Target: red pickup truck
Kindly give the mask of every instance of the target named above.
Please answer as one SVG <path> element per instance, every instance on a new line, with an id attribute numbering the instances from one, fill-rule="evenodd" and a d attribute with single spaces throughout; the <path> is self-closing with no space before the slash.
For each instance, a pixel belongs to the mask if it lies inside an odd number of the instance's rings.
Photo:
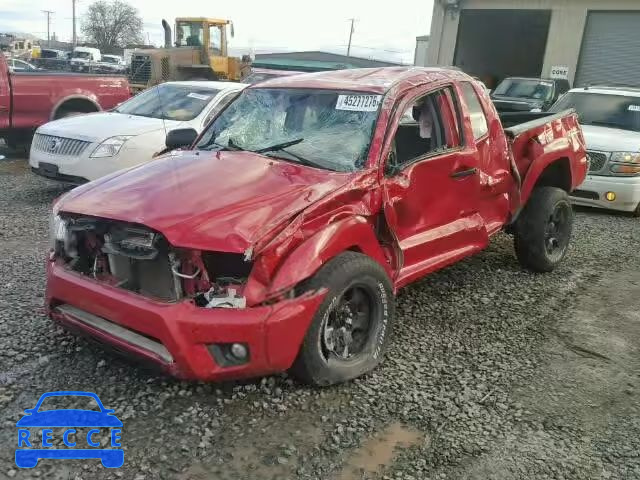
<path id="1" fill-rule="evenodd" d="M 394 67 L 309 74 L 278 78 L 247 88 L 213 120 L 198 139 L 192 129 L 173 130 L 166 139 L 169 149 L 194 144 L 190 149 L 174 152 L 146 165 L 112 175 L 72 190 L 55 203 L 52 221 L 52 249 L 47 268 L 46 310 L 55 321 L 136 357 L 151 361 L 181 378 L 215 380 L 261 375 L 288 370 L 310 384 L 327 385 L 353 378 L 372 370 L 380 361 L 390 339 L 394 317 L 394 293 L 411 282 L 484 249 L 492 236 L 505 229 L 514 236 L 516 256 L 524 267 L 537 272 L 551 271 L 565 257 L 570 240 L 573 216 L 567 194 L 584 180 L 588 165 L 584 140 L 575 113 L 569 111 L 505 129 L 484 88 L 470 77 L 454 70 Z"/>
<path id="2" fill-rule="evenodd" d="M 22 143 L 28 143 L 37 127 L 49 121 L 71 115 L 110 109 L 130 97 L 130 89 L 126 77 L 46 72 L 42 71 L 11 73 L 4 55 L 0 55 L 0 138 L 4 138 L 9 146 L 14 147 Z"/>

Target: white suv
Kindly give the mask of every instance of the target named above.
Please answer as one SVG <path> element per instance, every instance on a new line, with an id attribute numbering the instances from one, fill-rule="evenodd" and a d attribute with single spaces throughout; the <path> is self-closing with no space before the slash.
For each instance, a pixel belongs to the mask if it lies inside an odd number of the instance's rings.
<path id="1" fill-rule="evenodd" d="M 573 203 L 577 204 L 630 212 L 640 217 L 640 89 L 615 87 L 587 87 L 569 90 L 552 108 L 551 112 L 559 112 L 572 107 L 577 110 L 586 141 L 590 160 L 590 169 L 585 182 L 571 194 Z"/>

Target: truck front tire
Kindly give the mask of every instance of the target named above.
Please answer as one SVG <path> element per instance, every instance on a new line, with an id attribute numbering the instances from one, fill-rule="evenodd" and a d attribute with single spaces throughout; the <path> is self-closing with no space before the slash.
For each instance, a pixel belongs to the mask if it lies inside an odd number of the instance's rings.
<path id="1" fill-rule="evenodd" d="M 345 252 L 332 259 L 311 278 L 301 284 L 298 290 L 302 292 L 328 288 L 328 294 L 318 309 L 308 330 L 297 358 L 291 369 L 291 374 L 305 383 L 320 386 L 326 386 L 356 378 L 374 369 L 380 362 L 389 342 L 394 315 L 394 300 L 391 282 L 383 268 L 367 256 L 356 252 Z"/>
<path id="2" fill-rule="evenodd" d="M 522 266 L 532 271 L 541 273 L 553 271 L 566 255 L 570 241 L 573 227 L 573 212 L 567 192 L 559 188 L 551 187 L 540 187 L 533 191 L 527 204 L 515 224 L 514 244 L 517 258 Z"/>

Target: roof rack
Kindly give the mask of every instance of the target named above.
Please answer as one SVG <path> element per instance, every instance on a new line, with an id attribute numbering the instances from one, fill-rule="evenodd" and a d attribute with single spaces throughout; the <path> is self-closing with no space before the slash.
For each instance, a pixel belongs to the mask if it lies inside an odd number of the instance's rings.
<path id="1" fill-rule="evenodd" d="M 589 84 L 582 87 L 584 90 L 588 90 L 592 88 L 625 91 L 623 90 L 629 91 L 640 92 L 640 87 L 636 86 L 620 84 L 599 85 L 597 84 Z"/>

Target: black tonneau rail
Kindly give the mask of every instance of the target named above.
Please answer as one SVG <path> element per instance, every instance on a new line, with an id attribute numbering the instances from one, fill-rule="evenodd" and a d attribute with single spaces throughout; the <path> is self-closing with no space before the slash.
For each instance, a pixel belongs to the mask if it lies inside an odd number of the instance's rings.
<path id="1" fill-rule="evenodd" d="M 505 133 L 508 137 L 513 138 L 522 133 L 529 130 L 553 121 L 575 113 L 575 109 L 570 109 L 554 114 L 550 114 L 546 112 L 512 112 L 498 113 L 504 128 Z"/>

